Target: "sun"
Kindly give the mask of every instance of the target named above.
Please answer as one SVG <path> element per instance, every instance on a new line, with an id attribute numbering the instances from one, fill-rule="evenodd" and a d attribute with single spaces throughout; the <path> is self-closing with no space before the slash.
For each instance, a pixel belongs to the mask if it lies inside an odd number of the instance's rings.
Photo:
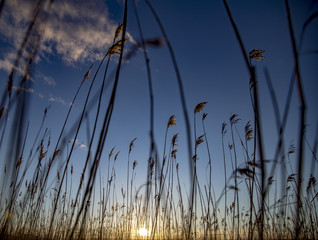
<path id="1" fill-rule="evenodd" d="M 144 237 L 145 237 L 149 234 L 148 233 L 147 229 L 144 228 L 140 228 L 138 231 L 139 236 Z"/>

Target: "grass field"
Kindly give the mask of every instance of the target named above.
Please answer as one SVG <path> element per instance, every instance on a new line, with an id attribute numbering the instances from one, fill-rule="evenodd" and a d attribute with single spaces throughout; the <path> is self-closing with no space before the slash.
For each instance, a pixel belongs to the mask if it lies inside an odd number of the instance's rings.
<path id="1" fill-rule="evenodd" d="M 250 89 L 251 108 L 254 119 L 243 119 L 237 114 L 232 114 L 219 128 L 218 140 L 222 143 L 222 149 L 218 149 L 222 158 L 224 178 L 212 182 L 214 162 L 206 126 L 210 124 L 205 102 L 194 103 L 194 109 L 188 109 L 183 83 L 174 51 L 160 19 L 150 2 L 145 0 L 161 32 L 162 37 L 145 41 L 136 8 L 134 10 L 139 27 L 138 31 L 141 41 L 131 44 L 127 34 L 127 0 L 123 14 L 123 19 L 114 33 L 112 45 L 107 46 L 106 53 L 99 66 L 90 67 L 79 82 L 61 128 L 51 130 L 58 133 L 58 139 L 51 139 L 46 123 L 50 106 L 44 109 L 41 123 L 33 139 L 29 139 L 29 120 L 26 116 L 30 109 L 28 89 L 33 82 L 29 81 L 41 43 L 41 34 L 45 29 L 46 13 L 54 2 L 48 0 L 46 4 L 38 3 L 33 12 L 33 18 L 18 50 L 12 70 L 2 91 L 0 110 L 0 160 L 4 167 L 1 171 L 0 220 L 0 239 L 318 239 L 318 196 L 316 182 L 317 174 L 316 170 L 318 138 L 317 133 L 306 133 L 307 113 L 306 94 L 303 89 L 298 53 L 288 0 L 285 1 L 294 61 L 294 72 L 290 82 L 290 87 L 286 87 L 287 97 L 285 108 L 280 113 L 275 92 L 275 85 L 266 70 L 264 74 L 270 94 L 274 112 L 272 117 L 276 123 L 277 138 L 273 140 L 275 154 L 273 159 L 265 159 L 262 126 L 264 119 L 260 116 L 262 100 L 260 96 L 255 65 L 264 58 L 265 50 L 257 49 L 247 52 L 244 42 L 227 1 L 223 2 L 250 78 L 247 82 Z M 137 51 L 142 51 L 148 75 L 148 91 L 150 102 L 150 147 L 145 172 L 146 178 L 143 185 L 136 181 L 136 172 L 140 163 L 132 157 L 138 137 L 132 139 L 128 147 L 128 156 L 123 157 L 116 146 L 107 154 L 107 172 L 101 172 L 100 167 L 105 146 L 113 145 L 106 141 L 115 104 L 123 63 L 132 62 Z M 174 114 L 165 122 L 163 149 L 158 150 L 154 134 L 154 110 L 152 81 L 147 52 L 148 47 L 164 47 L 168 50 L 177 78 L 178 91 L 185 129 L 183 133 L 174 133 L 173 128 L 180 123 Z M 75 173 L 73 163 L 76 140 L 80 129 L 87 126 L 88 114 L 93 114 L 94 118 L 89 133 L 86 159 L 80 172 Z M 293 88 L 297 91 L 297 103 L 300 107 L 298 125 L 293 127 L 298 139 L 293 143 L 287 144 L 284 135 Z M 178 144 L 179 134 L 185 135 L 188 160 L 178 161 Z M 101 108 L 107 74 L 113 79 L 106 110 Z M 207 182 L 202 181 L 197 165 L 203 150 L 205 154 L 200 161 L 206 161 Z M 118 186 L 115 172 L 126 172 L 125 187 Z M 99 73 L 104 76 L 97 95 L 91 91 Z M 318 15 L 315 11 L 303 25 L 303 33 Z M 80 114 L 75 114 L 73 107 L 80 97 L 82 101 Z M 189 164 L 190 172 L 179 172 L 180 164 Z M 304 166 L 310 166 L 312 175 L 303 175 Z M 216 195 L 214 188 L 222 182 L 222 192 Z M 117 165 L 118 157 L 125 158 L 125 166 Z M 311 143 L 306 139 L 309 134 L 314 136 L 315 141 Z M 88 89 L 85 96 L 81 95 L 81 88 Z M 18 82 L 18 87 L 13 88 L 13 82 Z M 18 71 L 20 65 L 24 66 L 23 71 Z M 136 7 L 134 1 L 129 6 Z M 115 67 L 107 67 L 115 62 Z M 295 161 L 296 168 L 290 162 Z M 70 116 L 77 120 L 72 122 Z M 108 179 L 103 184 L 102 179 Z"/>

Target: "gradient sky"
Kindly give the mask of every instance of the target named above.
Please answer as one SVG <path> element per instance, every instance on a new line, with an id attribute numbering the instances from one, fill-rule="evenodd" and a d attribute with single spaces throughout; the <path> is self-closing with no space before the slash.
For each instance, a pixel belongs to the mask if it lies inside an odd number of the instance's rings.
<path id="1" fill-rule="evenodd" d="M 169 1 L 155 0 L 151 2 L 160 17 L 174 51 L 183 81 L 190 121 L 193 126 L 193 109 L 200 102 L 208 102 L 203 112 L 208 113 L 205 124 L 212 157 L 214 186 L 218 195 L 224 186 L 221 129 L 223 121 L 228 124 L 228 132 L 225 138 L 226 145 L 231 142 L 229 131 L 229 116 L 237 113 L 242 120 L 236 126 L 243 137 L 245 123 L 254 118 L 249 92 L 249 75 L 222 0 L 205 1 L 175 0 Z M 90 1 L 76 0 L 68 1 L 56 0 L 53 5 L 32 78 L 32 89 L 29 89 L 31 100 L 29 116 L 30 124 L 29 136 L 31 145 L 41 120 L 44 108 L 50 106 L 45 126 L 49 129 L 52 143 L 56 141 L 72 99 L 87 70 L 93 64 L 91 80 L 103 55 L 110 46 L 117 23 L 122 22 L 123 8 L 122 1 L 111 0 L 103 1 Z M 268 68 L 282 115 L 284 108 L 294 63 L 284 1 L 272 0 L 228 0 L 229 5 L 247 51 L 254 49 L 263 49 L 265 58 L 263 62 L 252 61 L 256 68 L 260 94 L 260 105 L 264 137 L 265 159 L 272 159 L 278 139 L 272 103 L 264 76 L 264 68 Z M 106 143 L 101 168 L 102 173 L 107 171 L 107 155 L 115 145 L 115 152 L 120 151 L 116 172 L 116 187 L 125 186 L 127 158 L 130 141 L 137 137 L 131 156 L 131 162 L 136 159 L 139 164 L 136 169 L 136 186 L 146 183 L 146 169 L 149 150 L 149 97 L 145 62 L 141 49 L 134 57 L 125 63 L 120 76 L 117 97 Z M 161 159 L 163 153 L 164 135 L 167 122 L 171 115 L 176 115 L 177 125 L 170 128 L 168 142 L 174 134 L 179 133 L 177 160 L 184 183 L 188 184 L 188 159 L 186 145 L 186 134 L 177 81 L 167 46 L 163 45 L 159 48 L 148 48 L 153 81 L 155 108 L 155 137 Z M 15 55 L 24 35 L 33 1 L 10 1 L 5 2 L 0 19 L 0 75 L 1 95 L 6 85 Z M 307 28 L 300 54 L 301 74 L 308 108 L 306 136 L 311 147 L 314 141 L 318 116 L 317 111 L 318 70 L 317 63 L 318 22 L 316 18 Z M 302 27 L 309 15 L 318 10 L 318 1 L 291 0 L 290 5 L 296 40 L 298 44 Z M 297 148 L 300 105 L 296 89 L 294 88 L 285 136 L 285 150 L 293 142 Z M 91 108 L 92 116 L 83 126 L 78 138 L 77 148 L 71 161 L 75 168 L 75 172 L 79 175 L 84 162 L 87 143 L 86 128 L 93 125 L 95 107 Z M 137 1 L 144 37 L 150 39 L 161 37 L 161 32 L 151 13 L 143 1 Z M 127 30 L 131 40 L 127 42 L 127 48 L 140 41 L 136 20 L 130 0 L 129 3 Z M 198 162 L 199 180 L 207 184 L 207 148 L 202 143 L 198 150 Z M 75 103 L 67 129 L 69 130 L 80 114 L 90 81 L 81 90 L 79 98 Z M 306 177 L 309 176 L 311 157 L 308 146 L 305 146 Z M 97 93 L 103 75 L 99 74 L 93 93 Z M 201 112 L 198 118 L 198 136 L 202 134 Z M 239 164 L 244 162 L 242 150 L 238 148 Z M 111 73 L 115 67 L 118 57 L 114 57 L 111 63 Z M 296 160 L 296 155 L 292 155 L 292 165 Z M 230 161 L 228 150 L 225 157 Z M 104 108 L 109 98 L 105 97 Z M 227 171 L 231 171 L 230 162 Z"/>

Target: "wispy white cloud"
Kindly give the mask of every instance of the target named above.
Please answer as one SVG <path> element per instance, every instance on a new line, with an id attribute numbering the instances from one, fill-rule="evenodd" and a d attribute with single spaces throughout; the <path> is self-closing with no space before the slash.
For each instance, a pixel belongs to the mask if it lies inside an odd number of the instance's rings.
<path id="1" fill-rule="evenodd" d="M 32 88 L 23 88 L 14 86 L 11 88 L 15 90 L 24 91 L 30 93 L 34 93 L 34 89 Z"/>
<path id="2" fill-rule="evenodd" d="M 72 139 L 68 141 L 71 143 L 75 142 L 76 146 L 83 150 L 87 151 L 87 149 L 88 147 L 82 142 L 77 139 Z"/>
<path id="3" fill-rule="evenodd" d="M 14 65 L 13 63 L 14 63 L 16 57 L 16 53 L 12 49 L 3 54 L 3 59 L 0 59 L 0 69 L 3 70 L 8 73 L 13 69 Z M 19 65 L 19 66 L 16 67 L 16 71 L 22 75 L 23 75 L 23 72 L 24 66 Z"/>
<path id="4" fill-rule="evenodd" d="M 79 143 L 79 148 L 86 150 L 87 150 L 87 146 L 85 144 L 81 143 L 80 145 Z"/>
<path id="5" fill-rule="evenodd" d="M 56 84 L 55 80 L 51 77 L 47 76 L 43 76 L 43 80 L 49 85 L 56 85 Z"/>
<path id="6" fill-rule="evenodd" d="M 67 101 L 60 97 L 56 97 L 50 96 L 48 100 L 51 102 L 55 102 L 59 103 L 63 105 L 68 105 L 68 107 L 71 103 Z"/>
<path id="7" fill-rule="evenodd" d="M 67 64 L 73 64 L 77 62 L 94 61 L 102 57 L 112 42 L 113 37 L 117 24 L 110 19 L 105 1 L 99 0 L 95 1 L 77 0 L 56 0 L 51 7 L 48 20 L 45 31 L 42 37 L 42 43 L 39 54 L 40 58 L 45 58 L 50 54 L 58 54 Z M 0 59 L 0 68 L 7 70 L 12 68 L 13 56 L 15 56 L 16 51 L 21 43 L 26 30 L 32 16 L 32 11 L 34 6 L 32 1 L 27 1 L 11 0 L 6 2 L 5 9 L 3 9 L 0 24 L 0 32 L 7 41 L 11 43 L 14 50 L 8 52 L 4 59 Z"/>
<path id="8" fill-rule="evenodd" d="M 56 84 L 55 80 L 53 80 L 55 79 L 49 76 L 47 76 L 42 73 L 38 72 L 37 74 L 37 78 L 42 80 L 45 84 L 52 86 L 55 86 Z"/>
<path id="9" fill-rule="evenodd" d="M 44 50 L 51 51 L 56 51 L 67 63 L 71 63 L 88 60 L 93 61 L 101 58 L 107 50 L 106 47 L 112 43 L 113 35 L 116 28 L 117 24 L 109 18 L 108 10 L 107 7 L 103 1 L 80 1 L 56 1 L 53 5 L 49 20 L 44 37 Z"/>
<path id="10" fill-rule="evenodd" d="M 7 72 L 11 71 L 19 49 L 29 25 L 33 10 L 33 5 L 31 1 L 22 1 L 14 0 L 12 1 L 6 1 L 4 8 L 1 13 L 0 30 L 0 34 L 1 40 L 6 43 L 2 47 L 2 55 L 0 61 L 0 69 L 1 69 Z M 26 58 L 30 52 L 34 48 L 33 44 L 35 35 L 30 37 L 31 44 L 25 47 L 24 51 L 22 53 L 21 60 L 16 69 L 17 73 L 22 74 L 25 69 L 26 63 Z M 38 57 L 33 59 L 36 63 L 39 59 Z"/>
<path id="11" fill-rule="evenodd" d="M 12 67 L 13 67 L 13 63 L 15 55 L 13 52 L 9 52 L 11 53 L 6 53 L 4 57 L 4 59 L 0 59 L 0 69 L 1 69 L 7 72 L 11 71 Z"/>

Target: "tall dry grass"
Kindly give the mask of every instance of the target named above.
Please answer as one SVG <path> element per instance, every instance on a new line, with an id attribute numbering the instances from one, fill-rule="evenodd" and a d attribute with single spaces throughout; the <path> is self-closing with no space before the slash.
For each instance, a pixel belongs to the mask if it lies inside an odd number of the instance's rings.
<path id="1" fill-rule="evenodd" d="M 209 144 L 205 123 L 209 120 L 207 113 L 203 112 L 207 102 L 197 103 L 190 117 L 181 76 L 173 49 L 160 19 L 150 2 L 145 0 L 160 29 L 163 38 L 145 40 L 136 2 L 132 3 L 141 41 L 131 48 L 126 48 L 127 9 L 129 5 L 125 2 L 122 24 L 118 25 L 111 45 L 95 71 L 92 65 L 85 74 L 75 93 L 56 142 L 52 142 L 48 128 L 44 129 L 49 107 L 45 108 L 41 123 L 30 149 L 25 148 L 29 133 L 29 126 L 27 117 L 29 95 L 24 91 L 31 82 L 27 81 L 32 74 L 34 61 L 41 43 L 41 35 L 34 41 L 30 41 L 33 31 L 45 30 L 39 23 L 39 15 L 48 12 L 53 1 L 46 5 L 39 1 L 34 9 L 32 22 L 26 32 L 1 99 L 0 124 L 1 136 L 0 149 L 5 167 L 2 171 L 0 205 L 1 239 L 209 239 L 318 239 L 318 217 L 317 210 L 318 198 L 315 169 L 317 161 L 317 132 L 312 146 L 307 140 L 305 131 L 306 121 L 306 104 L 298 60 L 300 47 L 296 45 L 289 4 L 285 1 L 295 65 L 291 86 L 296 82 L 301 107 L 298 146 L 291 145 L 285 150 L 284 132 L 291 100 L 292 87 L 289 87 L 285 109 L 281 118 L 273 85 L 267 68 L 264 73 L 272 98 L 278 136 L 274 159 L 264 159 L 262 120 L 258 85 L 254 62 L 264 59 L 264 49 L 247 52 L 228 3 L 224 0 L 224 5 L 238 42 L 250 77 L 246 82 L 250 87 L 251 106 L 255 118 L 251 120 L 240 119 L 238 114 L 232 114 L 229 119 L 220 126 L 220 138 L 224 169 L 224 186 L 220 195 L 216 196 L 212 179 L 215 159 Z M 126 185 L 119 190 L 116 184 L 116 171 L 123 171 L 115 164 L 121 153 L 114 146 L 108 155 L 107 174 L 101 172 L 99 166 L 104 147 L 109 144 L 106 140 L 114 107 L 121 70 L 126 59 L 132 61 L 138 48 L 143 51 L 147 72 L 150 106 L 150 145 L 146 183 L 140 186 L 135 180 L 138 162 L 131 158 L 137 138 L 132 139 L 128 147 Z M 151 66 L 147 50 L 149 46 L 167 46 L 175 70 L 181 102 L 187 142 L 189 174 L 183 178 L 179 171 L 181 162 L 178 158 L 178 133 L 171 133 L 178 120 L 173 114 L 167 121 L 161 158 L 154 133 L 154 98 Z M 77 138 L 80 129 L 84 126 L 93 104 L 97 105 L 93 130 L 89 135 L 89 146 L 80 179 L 74 179 L 72 159 L 76 141 L 71 141 L 71 149 L 66 142 Z M 83 97 L 85 101 L 77 121 L 69 122 L 73 107 L 83 87 L 88 84 L 89 91 Z M 202 182 L 198 176 L 197 167 L 200 149 L 207 152 L 206 164 L 208 171 L 207 182 Z M 100 109 L 107 77 L 113 79 L 111 93 L 105 114 Z M 314 173 L 310 176 L 303 176 L 305 143 L 311 148 L 311 167 Z M 104 64 L 105 68 L 99 93 L 94 96 L 90 94 Z M 297 153 L 297 169 L 287 165 L 287 159 Z M 21 77 L 16 75 L 16 68 L 24 60 L 27 67 Z M 309 16 L 302 29 L 302 36 L 312 20 L 318 16 L 315 12 Z M 28 59 L 21 58 L 22 53 L 30 44 L 33 50 Z M 109 73 L 113 55 L 120 55 L 113 71 Z M 19 88 L 13 92 L 12 85 L 18 78 Z M 137 233 L 142 227 L 149 231 L 142 236 Z M 185 179 L 190 179 L 190 188 L 183 186 Z M 102 174 L 106 174 L 106 187 L 102 182 Z M 58 173 L 52 171 L 60 162 Z M 4 141 L 8 142 L 9 149 L 4 149 Z M 117 191 L 121 191 L 121 199 L 117 199 Z M 282 170 L 280 176 L 276 172 L 278 167 Z M 31 178 L 26 177 L 26 172 L 31 172 Z M 102 127 L 98 127 L 97 121 L 102 121 Z M 238 155 L 239 151 L 243 151 L 243 158 Z M 0 3 L 0 15 L 4 1 Z M 9 116 L 12 120 L 12 125 L 8 124 Z M 248 196 L 248 202 L 240 200 Z M 192 116 L 194 125 L 189 125 Z M 48 179 L 55 179 L 51 184 Z M 72 194 L 74 188 L 77 194 Z"/>

